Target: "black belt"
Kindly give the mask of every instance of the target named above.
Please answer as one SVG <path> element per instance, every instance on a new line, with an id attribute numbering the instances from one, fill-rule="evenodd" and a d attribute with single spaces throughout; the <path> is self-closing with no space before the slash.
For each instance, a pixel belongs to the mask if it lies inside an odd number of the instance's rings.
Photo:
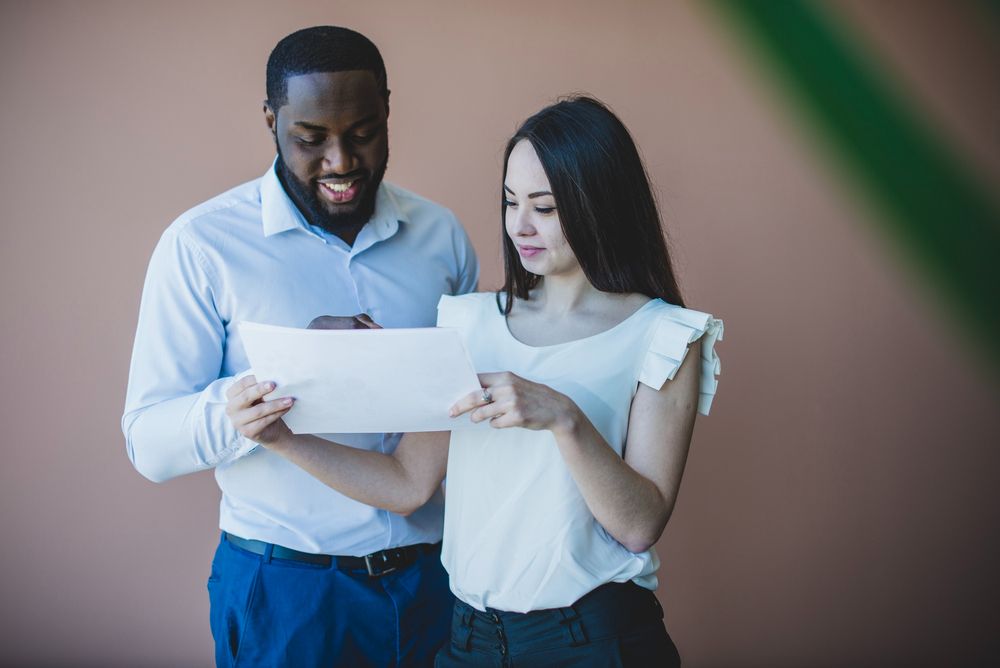
<path id="1" fill-rule="evenodd" d="M 242 538 L 223 531 L 223 538 L 234 546 L 258 555 L 265 555 L 270 547 L 272 558 L 296 561 L 327 567 L 334 565 L 341 570 L 366 571 L 369 576 L 376 577 L 407 567 L 416 561 L 419 556 L 436 551 L 440 545 L 423 543 L 383 550 L 359 557 L 353 556 L 338 556 L 308 553 L 261 541 Z"/>

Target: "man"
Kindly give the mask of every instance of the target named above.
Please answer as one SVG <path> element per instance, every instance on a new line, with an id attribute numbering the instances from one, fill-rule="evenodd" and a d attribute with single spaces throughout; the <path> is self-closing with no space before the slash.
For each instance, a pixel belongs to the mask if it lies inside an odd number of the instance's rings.
<path id="1" fill-rule="evenodd" d="M 383 61 L 376 47 L 364 36 L 340 27 L 314 27 L 295 32 L 279 42 L 268 60 L 265 117 L 279 154 L 265 176 L 222 194 L 185 213 L 166 230 L 151 258 L 142 298 L 123 423 L 129 457 L 140 472 L 154 482 L 213 467 L 222 493 L 220 525 L 223 532 L 208 583 L 217 664 L 221 666 L 392 666 L 428 665 L 446 636 L 452 599 L 439 560 L 443 501 L 440 494 L 406 518 L 356 503 L 236 433 L 225 413 L 226 391 L 249 366 L 236 329 L 242 320 L 301 327 L 320 314 L 367 314 L 385 327 L 434 326 L 439 296 L 474 290 L 479 267 L 466 234 L 450 211 L 382 180 L 388 159 L 387 125 L 389 93 Z M 339 442 L 383 452 L 395 449 L 399 434 L 335 435 Z"/>

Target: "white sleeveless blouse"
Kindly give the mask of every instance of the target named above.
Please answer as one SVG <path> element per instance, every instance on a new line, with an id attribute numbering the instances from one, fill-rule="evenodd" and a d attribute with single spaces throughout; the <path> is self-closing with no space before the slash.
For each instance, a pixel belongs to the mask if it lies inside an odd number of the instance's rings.
<path id="1" fill-rule="evenodd" d="M 649 589 L 656 589 L 659 561 L 653 549 L 635 555 L 610 536 L 591 514 L 559 452 L 551 432 L 514 428 L 485 428 L 452 432 L 448 461 L 442 562 L 449 573 L 452 593 L 473 607 L 519 612 L 567 606 L 603 583 L 633 581 Z M 442 297 L 438 307 L 438 326 L 458 328 L 477 372 L 508 371 L 566 394 L 577 404 L 620 457 L 625 443 L 631 402 L 640 382 L 658 390 L 676 373 L 691 343 L 702 336 L 699 412 L 708 415 L 721 367 L 713 346 L 723 335 L 723 322 L 703 313 L 652 300 L 610 331 L 556 345 L 534 347 L 522 343 L 511 335 L 492 292 Z"/>

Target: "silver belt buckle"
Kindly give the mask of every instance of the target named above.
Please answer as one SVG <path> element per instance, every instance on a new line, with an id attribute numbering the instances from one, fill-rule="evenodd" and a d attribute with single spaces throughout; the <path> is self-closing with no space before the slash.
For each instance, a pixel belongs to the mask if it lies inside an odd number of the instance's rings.
<path id="1" fill-rule="evenodd" d="M 395 567 L 390 568 L 376 572 L 373 567 L 372 558 L 373 554 L 365 555 L 364 559 L 366 566 L 367 572 L 370 577 L 376 577 L 393 572 L 398 569 Z"/>

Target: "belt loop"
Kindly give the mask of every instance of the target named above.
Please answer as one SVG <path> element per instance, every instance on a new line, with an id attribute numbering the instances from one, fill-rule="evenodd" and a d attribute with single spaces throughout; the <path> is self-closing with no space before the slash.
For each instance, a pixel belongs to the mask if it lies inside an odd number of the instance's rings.
<path id="1" fill-rule="evenodd" d="M 264 564 L 269 564 L 271 561 L 274 544 L 270 543 L 266 543 L 265 549 L 262 558 Z"/>
<path id="2" fill-rule="evenodd" d="M 458 640 L 458 646 L 466 652 L 471 651 L 472 647 L 472 628 L 475 617 L 475 612 L 470 609 L 468 610 L 463 610 L 461 618 L 461 636 Z"/>
<path id="3" fill-rule="evenodd" d="M 563 618 L 559 623 L 567 630 L 571 641 L 570 646 L 575 647 L 587 644 L 589 640 L 578 611 L 572 606 L 558 608 Z"/>

